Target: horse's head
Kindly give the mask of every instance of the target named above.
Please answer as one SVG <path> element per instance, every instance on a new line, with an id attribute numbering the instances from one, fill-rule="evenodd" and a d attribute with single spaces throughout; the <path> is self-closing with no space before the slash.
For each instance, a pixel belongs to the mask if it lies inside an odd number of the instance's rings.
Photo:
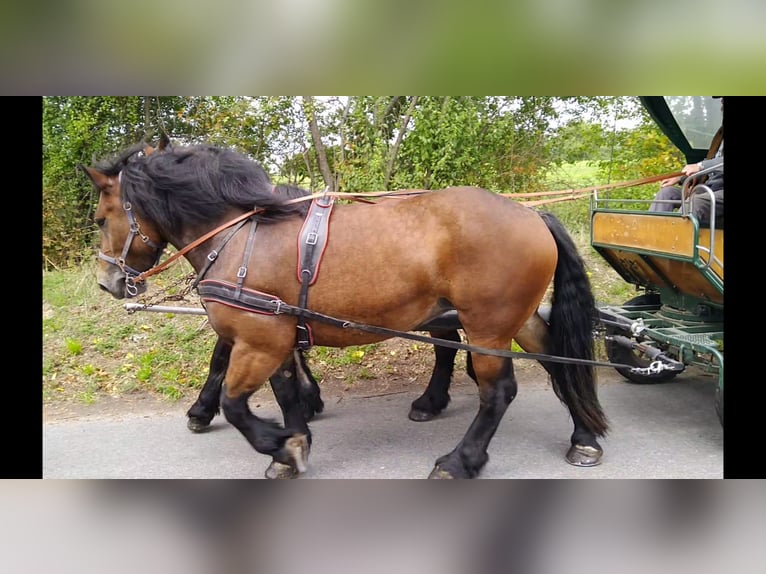
<path id="1" fill-rule="evenodd" d="M 123 200 L 120 188 L 119 172 L 103 171 L 94 167 L 79 166 L 88 176 L 99 192 L 99 200 L 95 215 L 95 221 L 100 231 L 100 245 L 97 278 L 99 286 L 118 299 L 135 296 L 147 290 L 145 282 L 135 283 L 134 279 L 142 272 L 156 265 L 165 247 L 165 243 L 154 228 L 146 222 L 142 222 L 140 216 L 129 202 Z"/>

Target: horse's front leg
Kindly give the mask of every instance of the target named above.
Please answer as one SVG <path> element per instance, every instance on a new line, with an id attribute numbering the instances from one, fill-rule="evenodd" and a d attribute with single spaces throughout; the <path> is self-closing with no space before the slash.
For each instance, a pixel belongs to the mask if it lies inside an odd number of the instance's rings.
<path id="1" fill-rule="evenodd" d="M 267 471 L 267 478 L 290 478 L 306 471 L 311 438 L 309 430 L 301 409 L 298 397 L 298 386 L 295 380 L 294 361 L 291 353 L 287 358 L 260 350 L 256 350 L 241 343 L 233 345 L 226 375 L 226 382 L 221 398 L 221 405 L 226 419 L 239 430 L 257 452 L 271 456 L 273 460 Z M 275 394 L 287 407 L 283 412 L 287 426 L 283 427 L 275 422 L 262 419 L 253 414 L 248 405 L 248 399 L 270 375 L 277 381 Z"/>
<path id="2" fill-rule="evenodd" d="M 219 338 L 216 342 L 210 362 L 208 376 L 195 402 L 187 412 L 187 427 L 193 432 L 197 433 L 207 430 L 212 420 L 219 411 L 221 390 L 225 374 L 228 367 L 231 350 L 231 345 Z"/>
<path id="3" fill-rule="evenodd" d="M 228 366 L 231 349 L 231 345 L 219 338 L 216 343 L 209 365 L 209 370 L 207 378 L 196 400 L 187 412 L 187 426 L 192 432 L 199 433 L 208 430 L 212 419 L 220 412 L 220 396 L 226 370 Z M 296 362 L 296 374 L 299 385 L 299 391 L 300 401 L 306 421 L 310 421 L 315 415 L 323 412 L 324 406 L 319 387 L 309 368 L 301 351 L 295 350 L 294 355 Z"/>
<path id="4" fill-rule="evenodd" d="M 295 429 L 299 432 L 306 435 L 308 448 L 311 446 L 311 435 L 307 422 L 313 415 L 315 410 L 304 402 L 304 383 L 300 377 L 310 377 L 315 386 L 316 382 L 309 371 L 308 375 L 301 370 L 306 366 L 299 351 L 294 351 L 290 357 L 284 361 L 270 379 L 272 389 L 283 415 L 285 428 Z M 296 473 L 296 468 L 275 459 L 266 471 L 266 478 L 292 478 Z M 316 399 L 323 405 L 318 395 L 319 390 L 316 386 Z"/>

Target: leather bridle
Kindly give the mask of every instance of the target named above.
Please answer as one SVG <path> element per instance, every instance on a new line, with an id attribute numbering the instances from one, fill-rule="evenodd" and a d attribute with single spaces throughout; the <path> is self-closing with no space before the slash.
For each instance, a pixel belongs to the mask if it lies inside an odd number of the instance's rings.
<path id="1" fill-rule="evenodd" d="M 98 258 L 116 266 L 125 274 L 125 288 L 127 293 L 132 297 L 136 295 L 138 291 L 134 279 L 142 273 L 126 264 L 126 258 L 129 252 L 134 239 L 138 236 L 143 242 L 156 250 L 156 256 L 154 261 L 150 268 L 156 266 L 167 244 L 168 243 L 157 244 L 142 232 L 136 219 L 130 202 L 124 202 L 123 207 L 127 216 L 130 230 L 126 238 L 125 243 L 120 256 L 117 258 L 109 256 L 101 251 L 98 252 Z"/>

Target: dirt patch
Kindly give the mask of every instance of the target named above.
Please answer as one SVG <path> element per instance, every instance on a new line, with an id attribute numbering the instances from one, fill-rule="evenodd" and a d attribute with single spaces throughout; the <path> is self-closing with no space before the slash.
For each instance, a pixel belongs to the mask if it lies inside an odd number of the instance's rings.
<path id="1" fill-rule="evenodd" d="M 435 360 L 432 346 L 396 338 L 381 343 L 373 349 L 367 349 L 357 363 L 345 364 L 324 360 L 319 356 L 310 356 L 309 365 L 318 381 L 325 403 L 342 401 L 346 397 L 370 397 L 401 393 L 419 393 L 425 390 L 431 375 Z M 161 395 L 148 392 L 133 392 L 117 396 L 107 393 L 96 393 L 89 402 L 74 399 L 50 400 L 43 405 L 43 416 L 45 423 L 85 417 L 112 417 L 122 415 L 136 415 L 165 412 L 185 412 L 197 398 L 198 389 L 186 393 L 177 400 L 171 400 Z M 516 360 L 514 366 L 519 384 L 547 384 L 547 375 L 537 362 L 526 360 Z M 466 373 L 466 353 L 461 351 L 457 354 L 451 388 L 456 392 L 474 392 L 475 384 Z M 274 401 L 273 395 L 267 383 L 250 399 L 253 406 L 266 402 Z"/>

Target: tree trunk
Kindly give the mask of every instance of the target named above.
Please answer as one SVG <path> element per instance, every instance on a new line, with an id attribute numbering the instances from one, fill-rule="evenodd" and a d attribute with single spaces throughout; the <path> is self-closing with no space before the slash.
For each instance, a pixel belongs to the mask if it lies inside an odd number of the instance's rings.
<path id="1" fill-rule="evenodd" d="M 341 163 L 345 162 L 345 150 L 347 141 L 346 134 L 346 124 L 350 110 L 351 110 L 353 97 L 349 96 L 345 106 L 344 107 L 339 125 L 340 143 L 340 155 Z"/>
<path id="2" fill-rule="evenodd" d="M 332 191 L 336 191 L 332 175 L 324 146 L 321 140 L 321 136 L 316 119 L 314 101 L 312 96 L 302 96 L 304 112 L 309 123 L 309 127 L 317 157 L 319 166 L 325 185 Z"/>
<path id="3" fill-rule="evenodd" d="M 387 190 L 388 188 L 393 171 L 396 158 L 407 127 L 418 100 L 419 96 L 413 96 L 411 100 L 406 113 L 401 122 L 395 142 L 390 151 L 385 173 L 384 176 L 384 190 Z"/>
<path id="4" fill-rule="evenodd" d="M 144 141 L 149 142 L 152 136 L 151 123 L 151 101 L 152 97 L 148 96 L 143 96 L 144 120 Z"/>

